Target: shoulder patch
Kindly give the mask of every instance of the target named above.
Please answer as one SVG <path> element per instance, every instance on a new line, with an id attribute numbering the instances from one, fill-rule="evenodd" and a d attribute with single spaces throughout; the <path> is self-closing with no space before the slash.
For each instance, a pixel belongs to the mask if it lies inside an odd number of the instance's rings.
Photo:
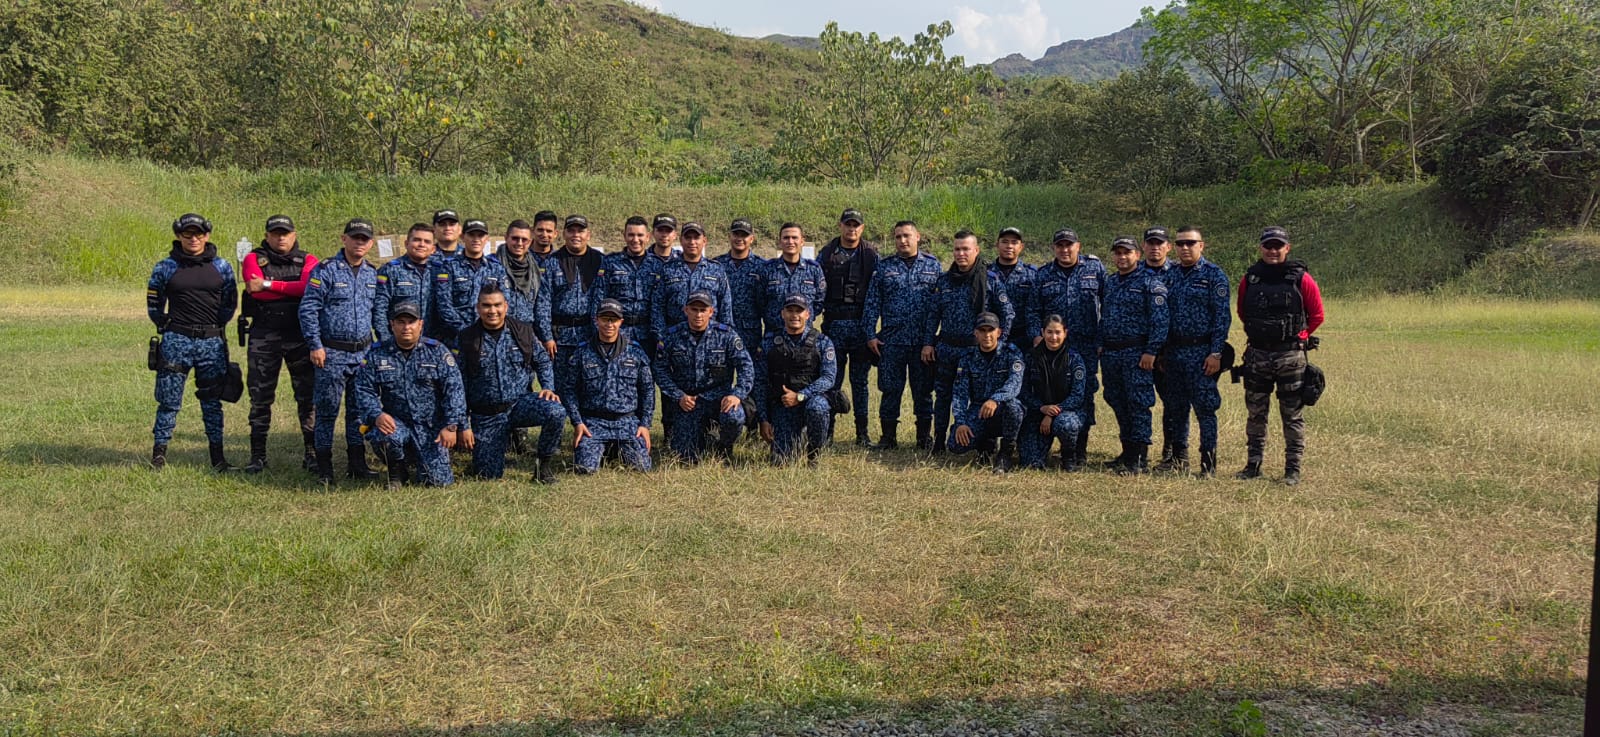
<path id="1" fill-rule="evenodd" d="M 1163 295 L 1157 292 L 1154 297 L 1154 304 L 1160 306 L 1165 304 L 1165 299 Z"/>
<path id="2" fill-rule="evenodd" d="M 444 356 L 444 360 L 447 365 L 454 367 L 455 363 L 454 354 L 447 352 Z"/>
<path id="3" fill-rule="evenodd" d="M 308 280 L 310 285 L 319 287 L 322 286 L 322 282 L 320 278 L 316 277 L 312 277 Z"/>
<path id="4" fill-rule="evenodd" d="M 1023 371 L 1024 365 L 1022 361 L 1013 361 L 1011 368 L 1012 371 L 1019 372 Z"/>
<path id="5" fill-rule="evenodd" d="M 1076 368 L 1074 372 L 1074 376 L 1075 380 L 1083 380 L 1085 377 L 1085 368 L 1081 367 Z"/>
<path id="6" fill-rule="evenodd" d="M 382 282 L 386 282 L 389 280 L 389 276 L 383 273 L 379 273 L 377 277 L 377 281 L 381 283 Z"/>

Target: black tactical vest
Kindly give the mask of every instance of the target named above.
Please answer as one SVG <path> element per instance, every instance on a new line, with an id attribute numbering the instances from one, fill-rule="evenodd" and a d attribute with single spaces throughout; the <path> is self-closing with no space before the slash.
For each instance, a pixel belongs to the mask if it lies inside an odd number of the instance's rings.
<path id="1" fill-rule="evenodd" d="M 809 327 L 804 338 L 799 344 L 794 344 L 785 337 L 781 337 L 774 341 L 772 349 L 767 353 L 767 376 L 771 392 L 774 396 L 784 387 L 797 392 L 804 390 L 820 377 L 822 358 L 818 345 L 818 331 Z"/>
<path id="2" fill-rule="evenodd" d="M 299 332 L 298 309 L 301 298 L 282 295 L 280 299 L 268 301 L 258 300 L 248 293 L 244 297 L 251 301 L 249 316 L 254 319 L 255 329 L 266 331 L 280 331 Z M 300 279 L 304 271 L 305 255 L 296 245 L 285 257 L 275 257 L 264 246 L 254 249 L 258 264 L 265 280 L 294 282 Z"/>
<path id="3" fill-rule="evenodd" d="M 1298 261 L 1291 261 L 1282 265 L 1268 265 L 1259 261 L 1247 270 L 1244 300 L 1241 311 L 1245 331 L 1250 343 L 1258 346 L 1289 343 L 1298 340 L 1307 323 L 1303 299 L 1299 284 L 1306 271 L 1305 263 Z"/>

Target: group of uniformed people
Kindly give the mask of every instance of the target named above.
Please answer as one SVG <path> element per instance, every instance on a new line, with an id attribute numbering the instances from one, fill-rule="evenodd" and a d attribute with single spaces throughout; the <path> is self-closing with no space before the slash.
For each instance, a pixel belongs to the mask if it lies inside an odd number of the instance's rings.
<path id="1" fill-rule="evenodd" d="M 407 230 L 403 254 L 378 268 L 366 259 L 376 233 L 361 217 L 345 223 L 339 252 L 322 261 L 300 249 L 290 217 L 271 216 L 263 243 L 243 259 L 244 295 L 239 334 L 248 347 L 251 444 L 247 473 L 263 471 L 279 366 L 288 366 L 304 443 L 304 465 L 323 483 L 333 483 L 333 434 L 342 405 L 348 477 L 378 478 L 366 460 L 368 443 L 384 456 L 390 483 L 452 483 L 451 450 L 470 450 L 472 475 L 501 478 L 509 449 L 527 454 L 526 430 L 538 427 L 534 481 L 551 484 L 565 424 L 573 426 L 574 469 L 591 474 L 610 456 L 637 470 L 651 469 L 651 425 L 659 400 L 668 449 L 682 462 L 727 461 L 741 433 L 753 432 L 770 444 L 773 462 L 815 462 L 833 437 L 833 414 L 853 414 L 856 443 L 880 450 L 898 447 L 902 394 L 911 388 L 916 447 L 929 452 L 976 453 L 997 472 L 1044 467 L 1055 442 L 1063 470 L 1082 470 L 1099 389 L 1116 415 L 1122 451 L 1106 465 L 1120 475 L 1151 471 L 1152 408 L 1161 397 L 1163 449 L 1155 471 L 1188 472 L 1190 413 L 1199 421 L 1199 474 L 1216 474 L 1218 378 L 1234 362 L 1227 336 L 1236 310 L 1248 340 L 1241 369 L 1248 412 L 1246 478 L 1260 477 L 1271 396 L 1278 396 L 1286 448 L 1284 483 L 1298 484 L 1305 443 L 1300 393 L 1307 343 L 1324 318 L 1320 292 L 1280 226 L 1263 230 L 1258 260 L 1240 281 L 1233 311 L 1229 278 L 1206 258 L 1200 228 L 1148 228 L 1141 239 L 1116 237 L 1109 271 L 1067 228 L 1052 236 L 1053 259 L 1037 267 L 1022 262 L 1023 233 L 1002 228 L 986 264 L 975 232 L 958 231 L 948 267 L 922 248 L 926 239 L 912 220 L 894 223 L 892 253 L 863 238 L 863 213 L 849 208 L 839 218 L 839 236 L 805 259 L 805 231 L 794 222 L 780 225 L 778 258 L 754 256 L 755 227 L 743 218 L 730 224 L 728 253 L 706 258 L 707 229 L 667 214 L 626 220 L 621 251 L 606 255 L 591 247 L 588 218 L 547 212 L 508 224 L 498 253 L 489 254 L 489 226 L 443 209 Z M 172 224 L 176 240 L 149 280 L 148 313 L 161 335 L 152 355 L 158 406 L 151 463 L 163 467 L 188 371 L 193 368 L 214 469 L 231 469 L 223 453 L 221 401 L 228 363 L 225 329 L 240 301 L 232 268 L 210 242 L 211 222 L 188 213 Z M 880 437 L 869 437 L 867 383 L 871 366 L 878 366 Z"/>

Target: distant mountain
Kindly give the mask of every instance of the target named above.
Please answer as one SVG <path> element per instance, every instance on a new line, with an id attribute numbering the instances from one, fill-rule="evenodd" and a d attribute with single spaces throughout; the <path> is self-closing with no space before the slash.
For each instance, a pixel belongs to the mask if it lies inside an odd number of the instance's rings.
<path id="1" fill-rule="evenodd" d="M 757 39 L 765 42 L 774 43 L 792 48 L 813 51 L 821 51 L 821 45 L 818 37 L 795 36 L 782 34 L 771 34 Z"/>
<path id="2" fill-rule="evenodd" d="M 1098 81 L 1115 77 L 1123 71 L 1142 65 L 1142 48 L 1145 42 L 1154 35 L 1153 31 L 1136 24 L 1115 33 L 1091 39 L 1068 41 L 1049 48 L 1039 60 L 1030 60 L 1020 54 L 1013 54 L 997 60 L 989 65 L 996 75 L 1006 79 L 1025 76 L 1047 77 L 1064 76 L 1082 82 Z"/>

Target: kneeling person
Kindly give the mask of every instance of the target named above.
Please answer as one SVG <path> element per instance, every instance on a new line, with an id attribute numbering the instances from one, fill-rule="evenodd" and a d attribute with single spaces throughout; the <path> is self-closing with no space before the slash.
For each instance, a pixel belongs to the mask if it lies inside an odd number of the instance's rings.
<path id="1" fill-rule="evenodd" d="M 442 343 L 422 336 L 423 324 L 421 307 L 413 302 L 400 302 L 391 308 L 389 326 L 392 337 L 375 346 L 363 359 L 355 381 L 355 400 L 367 438 L 387 457 L 390 489 L 408 480 L 408 469 L 414 464 L 418 472 L 418 480 L 433 486 L 449 486 L 453 481 L 448 451 L 456 445 L 458 431 L 468 420 L 461 374 L 451 353 Z"/>
<path id="2" fill-rule="evenodd" d="M 1061 470 L 1081 470 L 1082 464 L 1076 460 L 1075 451 L 1078 435 L 1083 431 L 1087 373 L 1083 359 L 1067 347 L 1067 331 L 1064 320 L 1058 315 L 1052 314 L 1043 319 L 1042 342 L 1028 350 L 1021 399 L 1025 411 L 1018 443 L 1022 466 L 1042 470 L 1053 441 L 1060 440 Z"/>
<path id="3" fill-rule="evenodd" d="M 1024 364 L 1014 344 L 1001 342 L 1001 320 L 996 314 L 985 312 L 978 316 L 974 333 L 978 349 L 963 356 L 957 367 L 953 392 L 953 414 L 957 424 L 948 441 L 948 450 L 958 454 L 976 450 L 985 455 L 989 454 L 995 440 L 999 440 L 999 451 L 994 457 L 994 472 L 1004 473 L 1012 469 L 1011 453 L 1022 422 L 1023 413 L 1019 395 L 1023 382 Z"/>
<path id="4" fill-rule="evenodd" d="M 808 327 L 811 314 L 809 302 L 804 296 L 788 297 L 781 312 L 784 332 L 767 336 L 764 348 L 766 367 L 763 388 L 764 401 L 762 429 L 763 437 L 772 443 L 772 460 L 776 465 L 795 459 L 804 433 L 807 464 L 815 465 L 825 444 L 831 427 L 831 410 L 827 392 L 834 387 L 837 373 L 836 355 L 832 341 L 817 329 Z"/>
<path id="5" fill-rule="evenodd" d="M 503 475 L 509 430 L 538 426 L 542 429 L 537 450 L 538 467 L 533 481 L 544 484 L 555 482 L 552 458 L 558 450 L 566 413 L 552 387 L 555 383 L 552 358 L 539 340 L 533 324 L 507 316 L 509 307 L 504 291 L 490 284 L 480 291 L 475 308 L 479 319 L 460 333 L 459 343 L 462 374 L 465 378 L 467 402 L 471 417 L 471 428 L 467 433 L 477 476 L 495 480 Z M 543 389 L 535 394 L 531 389 L 534 374 Z"/>
<path id="6" fill-rule="evenodd" d="M 664 396 L 676 404 L 680 412 L 669 431 L 669 445 L 686 463 L 697 464 L 704 452 L 706 431 L 714 425 L 719 437 L 712 455 L 726 461 L 747 419 L 743 405 L 752 388 L 754 365 L 739 334 L 726 324 L 715 322 L 714 298 L 703 291 L 690 295 L 683 311 L 687 320 L 669 328 L 657 347 L 655 375 Z"/>
<path id="7" fill-rule="evenodd" d="M 575 466 L 580 475 L 596 472 L 608 447 L 616 448 L 621 459 L 635 470 L 650 471 L 650 427 L 655 408 L 653 379 L 648 357 L 622 333 L 623 307 L 618 301 L 606 299 L 597 306 L 595 321 L 596 334 L 594 340 L 581 343 L 566 356 L 566 369 L 558 374 L 558 391 L 575 431 Z"/>

